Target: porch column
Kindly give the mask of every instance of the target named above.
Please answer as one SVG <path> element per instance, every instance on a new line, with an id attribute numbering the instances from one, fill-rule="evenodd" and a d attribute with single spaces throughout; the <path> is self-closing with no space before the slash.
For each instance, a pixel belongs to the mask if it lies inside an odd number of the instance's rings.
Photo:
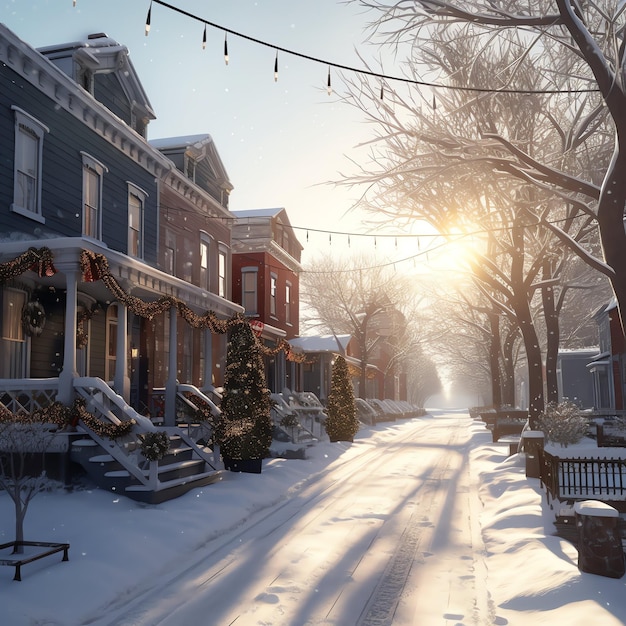
<path id="1" fill-rule="evenodd" d="M 128 375 L 128 311 L 126 305 L 117 301 L 117 327 L 116 354 L 114 384 L 115 391 L 128 403 L 130 399 L 130 379 Z"/>
<path id="2" fill-rule="evenodd" d="M 177 383 L 177 308 L 171 307 L 169 313 L 169 346 L 168 377 L 166 382 L 165 395 L 165 403 L 164 426 L 176 426 L 176 405 Z"/>
<path id="3" fill-rule="evenodd" d="M 74 378 L 78 376 L 76 365 L 76 341 L 77 319 L 77 288 L 79 273 L 78 268 L 72 268 L 68 270 L 63 270 L 66 277 L 66 302 L 64 336 L 64 348 L 63 365 L 62 370 L 59 375 L 59 384 L 57 400 L 66 405 L 72 404 L 74 397 L 74 391 L 73 384 Z"/>
<path id="4" fill-rule="evenodd" d="M 211 330 L 208 329 L 203 332 L 204 348 L 204 357 L 205 363 L 203 385 L 203 389 L 206 390 L 213 388 L 212 374 L 213 366 L 213 334 Z"/>

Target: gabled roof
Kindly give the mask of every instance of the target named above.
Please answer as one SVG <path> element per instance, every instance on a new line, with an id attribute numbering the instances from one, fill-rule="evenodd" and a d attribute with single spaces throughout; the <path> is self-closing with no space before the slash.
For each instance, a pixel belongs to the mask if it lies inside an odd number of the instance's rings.
<path id="1" fill-rule="evenodd" d="M 211 167 L 216 178 L 222 186 L 232 190 L 233 186 L 230 182 L 228 175 L 211 135 L 207 133 L 202 134 L 198 134 L 150 140 L 149 144 L 154 148 L 166 155 L 175 153 L 184 152 L 191 154 L 198 162 L 206 158 L 210 159 Z"/>
<path id="2" fill-rule="evenodd" d="M 63 59 L 71 59 L 95 73 L 115 73 L 130 103 L 147 119 L 156 119 L 155 113 L 129 56 L 128 48 L 109 37 L 104 33 L 97 33 L 88 36 L 86 40 L 54 45 L 38 48 L 37 51 L 67 73 L 76 69 L 67 67 Z M 70 74 L 70 78 L 76 80 L 76 76 Z"/>

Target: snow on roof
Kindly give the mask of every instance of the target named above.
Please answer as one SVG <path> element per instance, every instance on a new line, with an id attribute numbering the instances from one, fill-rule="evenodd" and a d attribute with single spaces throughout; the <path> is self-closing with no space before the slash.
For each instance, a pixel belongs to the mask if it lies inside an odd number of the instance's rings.
<path id="1" fill-rule="evenodd" d="M 196 146 L 213 142 L 211 135 L 206 133 L 204 134 L 198 134 L 174 137 L 163 138 L 151 140 L 149 142 L 151 146 L 159 150 L 179 148 L 185 148 L 189 146 Z"/>
<path id="2" fill-rule="evenodd" d="M 272 217 L 276 216 L 280 212 L 285 210 L 282 206 L 277 208 L 268 208 L 248 209 L 230 211 L 236 216 L 239 217 Z"/>
<path id="3" fill-rule="evenodd" d="M 348 344 L 353 337 L 348 334 L 346 335 L 331 335 L 309 336 L 295 338 L 288 341 L 293 346 L 302 349 L 303 352 L 345 352 Z"/>

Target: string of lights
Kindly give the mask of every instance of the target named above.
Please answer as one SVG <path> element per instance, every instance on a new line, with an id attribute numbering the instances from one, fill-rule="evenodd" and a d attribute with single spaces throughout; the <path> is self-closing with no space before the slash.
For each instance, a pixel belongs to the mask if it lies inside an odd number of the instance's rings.
<path id="1" fill-rule="evenodd" d="M 193 20 L 204 25 L 201 43 L 202 49 L 206 49 L 207 37 L 207 26 L 224 33 L 224 59 L 227 66 L 230 59 L 228 48 L 228 35 L 233 36 L 273 50 L 276 54 L 274 61 L 273 71 L 274 80 L 278 81 L 278 52 L 313 62 L 328 67 L 326 83 L 328 95 L 332 94 L 331 69 L 367 76 L 383 81 L 401 83 L 434 89 L 440 89 L 479 93 L 506 94 L 528 94 L 532 95 L 551 94 L 598 93 L 599 88 L 561 89 L 534 89 L 494 88 L 473 86 L 451 85 L 387 74 L 363 68 L 359 68 L 314 56 L 260 39 L 221 25 L 162 0 L 150 0 L 145 25 L 145 36 L 149 34 L 152 24 L 152 8 L 155 4 Z M 384 98 L 384 86 L 381 82 L 380 98 Z M 432 108 L 437 108 L 434 99 Z"/>

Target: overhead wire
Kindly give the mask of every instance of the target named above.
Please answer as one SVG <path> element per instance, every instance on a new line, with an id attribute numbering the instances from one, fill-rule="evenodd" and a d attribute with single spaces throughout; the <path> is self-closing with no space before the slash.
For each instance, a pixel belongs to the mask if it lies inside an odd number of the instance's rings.
<path id="1" fill-rule="evenodd" d="M 163 0 L 150 0 L 146 25 L 146 35 L 148 34 L 152 20 L 151 10 L 153 3 L 208 26 L 221 31 L 225 34 L 225 60 L 228 65 L 228 56 L 226 40 L 227 35 L 231 35 L 271 49 L 275 51 L 313 62 L 328 67 L 327 82 L 327 88 L 329 95 L 332 91 L 330 69 L 334 68 L 348 72 L 372 77 L 377 79 L 414 85 L 428 88 L 480 93 L 527 94 L 561 94 L 584 93 L 598 93 L 600 88 L 560 89 L 535 89 L 493 88 L 472 86 L 450 85 L 386 74 L 364 68 L 360 68 L 328 60 L 275 44 L 249 35 L 206 19 Z"/>

